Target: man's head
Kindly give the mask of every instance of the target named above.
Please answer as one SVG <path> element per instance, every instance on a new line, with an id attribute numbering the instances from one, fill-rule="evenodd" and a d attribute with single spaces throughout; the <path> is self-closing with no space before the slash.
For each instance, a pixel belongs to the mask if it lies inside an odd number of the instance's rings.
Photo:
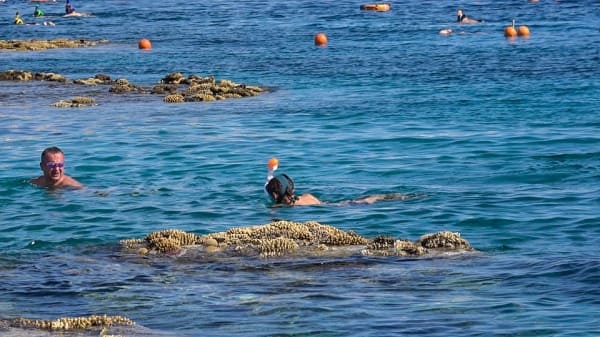
<path id="1" fill-rule="evenodd" d="M 64 175 L 64 153 L 60 148 L 56 147 L 49 147 L 44 150 L 41 155 L 40 167 L 44 174 L 45 179 L 50 183 L 58 183 L 63 179 Z"/>
<path id="2" fill-rule="evenodd" d="M 279 174 L 270 179 L 265 188 L 267 193 L 276 204 L 284 204 L 289 205 L 293 204 L 295 200 L 294 195 L 294 182 L 288 175 L 284 174 Z"/>

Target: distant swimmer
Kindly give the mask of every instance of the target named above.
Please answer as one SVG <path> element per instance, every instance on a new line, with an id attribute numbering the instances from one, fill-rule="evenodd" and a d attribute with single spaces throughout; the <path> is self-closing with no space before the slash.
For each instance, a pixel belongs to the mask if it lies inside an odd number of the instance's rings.
<path id="1" fill-rule="evenodd" d="M 43 175 L 30 180 L 31 183 L 38 186 L 51 189 L 64 188 L 83 188 L 83 185 L 63 172 L 65 172 L 65 160 L 63 151 L 57 147 L 48 147 L 42 152 L 41 156 L 40 167 L 43 173 Z"/>
<path id="2" fill-rule="evenodd" d="M 23 19 L 21 17 L 19 13 L 20 12 L 16 12 L 14 19 L 14 21 L 13 21 L 15 25 L 23 25 L 25 23 Z"/>
<path id="3" fill-rule="evenodd" d="M 34 11 L 34 17 L 41 17 L 45 15 L 44 11 L 41 9 L 39 5 L 36 5 Z"/>
<path id="4" fill-rule="evenodd" d="M 464 24 L 479 23 L 483 21 L 484 20 L 480 20 L 467 17 L 464 13 L 462 9 L 458 9 L 457 12 L 457 23 Z"/>
<path id="5" fill-rule="evenodd" d="M 75 8 L 70 4 L 70 0 L 66 0 L 65 9 L 65 13 L 67 14 L 71 14 L 75 12 Z"/>

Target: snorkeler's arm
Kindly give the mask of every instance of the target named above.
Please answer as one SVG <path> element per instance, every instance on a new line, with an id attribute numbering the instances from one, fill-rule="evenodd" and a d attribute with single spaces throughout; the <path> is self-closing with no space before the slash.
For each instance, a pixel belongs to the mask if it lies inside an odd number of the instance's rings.
<path id="1" fill-rule="evenodd" d="M 377 194 L 359 198 L 352 201 L 352 203 L 366 204 L 370 204 L 374 203 L 378 201 L 389 200 L 406 200 L 411 198 L 411 196 L 409 195 L 397 193 L 391 193 L 389 194 Z"/>

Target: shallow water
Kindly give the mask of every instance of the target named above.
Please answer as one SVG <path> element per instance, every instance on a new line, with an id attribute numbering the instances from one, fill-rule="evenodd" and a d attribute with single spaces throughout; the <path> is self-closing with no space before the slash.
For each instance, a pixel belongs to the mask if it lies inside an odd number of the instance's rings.
<path id="1" fill-rule="evenodd" d="M 597 238 L 600 233 L 600 147 L 598 111 L 600 93 L 598 1 L 542 1 L 538 3 L 477 1 L 460 3 L 468 15 L 486 20 L 483 24 L 464 26 L 454 24 L 455 5 L 429 1 L 395 2 L 387 13 L 360 12 L 359 3 L 251 2 L 201 4 L 170 0 L 152 5 L 118 0 L 74 3 L 76 10 L 94 14 L 86 18 L 51 17 L 56 27 L 9 25 L 14 12 L 33 13 L 33 5 L 24 1 L 0 3 L 0 39 L 57 38 L 109 39 L 110 43 L 93 48 L 28 52 L 0 52 L 0 70 L 17 69 L 60 73 L 73 80 L 101 73 L 150 86 L 175 70 L 272 88 L 258 97 L 206 103 L 167 104 L 154 95 L 111 95 L 107 89 L 41 82 L 0 82 L 0 317 L 52 318 L 96 314 L 125 315 L 143 326 L 132 335 L 344 335 L 595 336 L 599 334 L 600 263 Z M 443 230 L 459 231 L 480 253 L 433 258 L 244 259 L 205 263 L 170 257 L 150 259 L 120 254 L 117 241 L 172 227 L 200 234 L 269 222 L 273 219 L 314 220 L 370 236 L 382 234 L 414 240 L 423 234 Z M 329 204 L 313 207 L 269 208 L 264 196 L 265 162 L 274 155 L 280 159 L 280 169 L 294 177 L 298 193 L 312 193 Z M 28 185 L 29 178 L 39 175 L 39 152 L 56 144 L 66 152 L 68 173 L 88 186 L 83 191 L 47 191 Z M 345 207 L 337 203 L 377 193 L 407 193 L 419 198 Z M 49 104 L 78 95 L 94 96 L 99 104 L 90 108 L 56 109 Z M 501 33 L 513 18 L 531 28 L 530 39 L 506 40 Z M 330 44 L 324 49 L 312 45 L 315 32 L 327 32 Z M 150 53 L 137 50 L 137 41 L 144 36 L 153 40 Z M 47 13 L 60 14 L 63 4 L 42 5 Z M 436 33 L 444 27 L 457 32 L 445 38 Z M 0 331 L 4 335 L 27 333 Z"/>

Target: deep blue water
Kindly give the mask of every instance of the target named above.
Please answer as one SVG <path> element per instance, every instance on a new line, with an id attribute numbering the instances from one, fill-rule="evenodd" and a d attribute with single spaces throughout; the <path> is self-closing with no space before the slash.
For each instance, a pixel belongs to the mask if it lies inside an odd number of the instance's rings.
<path id="1" fill-rule="evenodd" d="M 0 317 L 53 318 L 94 314 L 125 315 L 147 329 L 134 335 L 163 336 L 285 335 L 564 336 L 596 336 L 600 334 L 600 115 L 600 3 L 596 1 L 471 1 L 451 2 L 425 1 L 393 2 L 390 13 L 360 12 L 360 2 L 253 1 L 204 3 L 170 0 L 151 3 L 124 0 L 76 1 L 73 6 L 93 17 L 62 18 L 63 3 L 42 5 L 57 26 L 12 26 L 15 10 L 32 23 L 33 3 L 9 0 L 0 4 L 0 39 L 58 38 L 108 39 L 110 43 L 92 48 L 0 53 L 0 70 L 17 69 L 60 73 L 73 80 L 101 73 L 149 86 L 171 72 L 191 73 L 273 88 L 259 97 L 204 103 L 167 104 L 154 95 L 120 96 L 95 88 L 96 107 L 60 110 L 49 106 L 58 100 L 91 93 L 90 88 L 42 82 L 0 83 Z M 141 237 L 157 229 L 176 228 L 201 234 L 269 222 L 275 218 L 326 223 L 367 236 L 382 234 L 414 240 L 423 234 L 443 230 L 459 231 L 480 253 L 440 258 L 361 258 L 241 260 L 219 263 L 126 257 L 118 252 L 118 240 Z M 329 205 L 271 209 L 264 198 L 265 163 L 271 156 L 279 157 L 281 170 L 293 176 L 299 193 L 311 192 Z M 39 173 L 39 153 L 54 144 L 66 151 L 68 173 L 88 186 L 82 191 L 45 191 L 27 183 Z M 358 206 L 335 204 L 372 193 L 413 193 L 420 198 Z M 531 38 L 504 39 L 503 29 L 513 19 L 530 27 Z M 485 23 L 460 27 L 453 22 L 458 6 Z M 313 46 L 313 36 L 324 31 L 330 39 L 326 49 Z M 136 42 L 143 37 L 152 39 L 152 51 L 138 51 Z M 438 36 L 443 27 L 456 30 L 452 36 Z M 0 330 L 0 335 L 19 334 Z"/>

